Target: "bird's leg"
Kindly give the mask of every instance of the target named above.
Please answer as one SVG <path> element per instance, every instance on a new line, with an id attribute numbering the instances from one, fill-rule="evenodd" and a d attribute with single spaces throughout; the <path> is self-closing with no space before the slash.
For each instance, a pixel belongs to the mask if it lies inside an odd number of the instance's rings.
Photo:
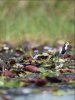
<path id="1" fill-rule="evenodd" d="M 59 62 L 59 56 L 58 58 L 58 64 Z"/>
<path id="2" fill-rule="evenodd" d="M 57 63 L 59 66 L 59 55 L 57 58 Z"/>

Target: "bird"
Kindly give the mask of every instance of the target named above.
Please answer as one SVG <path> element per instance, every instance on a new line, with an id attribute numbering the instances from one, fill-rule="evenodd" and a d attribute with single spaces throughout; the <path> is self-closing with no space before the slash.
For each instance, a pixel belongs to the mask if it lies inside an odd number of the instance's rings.
<path id="1" fill-rule="evenodd" d="M 56 57 L 58 57 L 58 58 L 63 56 L 68 50 L 69 48 L 68 49 L 69 45 L 69 42 L 65 42 L 63 46 L 60 48 L 59 47 L 59 51 L 55 52 L 56 53 L 49 58 L 52 59 Z"/>

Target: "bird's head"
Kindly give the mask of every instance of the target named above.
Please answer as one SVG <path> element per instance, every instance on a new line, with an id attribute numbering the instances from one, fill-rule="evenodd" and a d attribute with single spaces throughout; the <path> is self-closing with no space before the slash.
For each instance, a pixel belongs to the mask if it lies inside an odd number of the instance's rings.
<path id="1" fill-rule="evenodd" d="M 69 42 L 65 42 L 65 46 L 71 45 L 69 43 Z"/>
<path id="2" fill-rule="evenodd" d="M 65 50 L 67 50 L 71 49 L 71 46 L 68 41 L 67 43 L 66 41 L 65 46 Z"/>

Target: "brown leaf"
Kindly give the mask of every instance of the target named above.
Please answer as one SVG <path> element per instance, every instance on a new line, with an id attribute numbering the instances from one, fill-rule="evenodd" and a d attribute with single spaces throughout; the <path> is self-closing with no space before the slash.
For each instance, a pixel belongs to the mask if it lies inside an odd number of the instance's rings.
<path id="1" fill-rule="evenodd" d="M 3 72 L 4 77 L 5 76 L 8 77 L 12 77 L 13 75 L 11 71 L 7 69 Z"/>
<path id="2" fill-rule="evenodd" d="M 46 76 L 46 78 L 49 82 L 54 83 L 61 83 L 63 81 L 57 77 L 52 77 Z"/>
<path id="3" fill-rule="evenodd" d="M 35 73 L 39 72 L 38 68 L 35 66 L 31 65 L 27 65 L 26 67 L 25 65 L 25 70 Z"/>
<path id="4" fill-rule="evenodd" d="M 74 71 L 74 70 L 66 68 L 67 69 L 60 69 L 60 72 L 63 73 L 68 73 L 66 72 L 73 73 Z"/>
<path id="5" fill-rule="evenodd" d="M 46 79 L 37 79 L 35 83 L 37 87 L 38 86 L 42 86 L 46 85 L 47 81 Z"/>

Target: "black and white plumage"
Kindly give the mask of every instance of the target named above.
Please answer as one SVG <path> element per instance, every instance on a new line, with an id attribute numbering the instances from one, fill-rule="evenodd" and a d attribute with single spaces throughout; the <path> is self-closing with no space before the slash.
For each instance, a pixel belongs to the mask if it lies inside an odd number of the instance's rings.
<path id="1" fill-rule="evenodd" d="M 68 49 L 69 43 L 70 42 L 68 42 L 64 43 L 64 45 L 58 50 L 60 51 L 58 51 L 53 55 L 52 55 L 50 59 L 54 58 L 55 57 L 60 57 L 64 55 Z"/>

